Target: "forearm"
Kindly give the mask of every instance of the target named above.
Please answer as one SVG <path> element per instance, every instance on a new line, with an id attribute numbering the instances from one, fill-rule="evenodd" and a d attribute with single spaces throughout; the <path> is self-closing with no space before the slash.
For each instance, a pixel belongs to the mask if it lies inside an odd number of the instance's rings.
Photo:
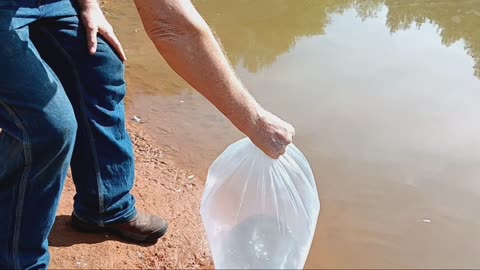
<path id="1" fill-rule="evenodd" d="M 226 116 L 237 128 L 246 133 L 246 128 L 255 122 L 258 104 L 245 88 L 237 77 L 211 32 L 207 32 L 196 35 L 189 35 L 183 36 L 172 42 L 166 42 L 162 40 L 156 40 L 155 44 L 162 55 L 171 67 L 182 77 L 199 92 L 204 96 Z"/>
<path id="2" fill-rule="evenodd" d="M 196 11 L 189 1 L 173 0 L 135 0 L 139 12 L 147 32 L 159 51 L 171 67 L 182 77 L 221 111 L 226 116 L 230 119 L 232 123 L 244 133 L 248 133 L 248 129 L 259 116 L 259 105 L 243 86 L 233 70 L 213 34 L 205 22 Z"/>

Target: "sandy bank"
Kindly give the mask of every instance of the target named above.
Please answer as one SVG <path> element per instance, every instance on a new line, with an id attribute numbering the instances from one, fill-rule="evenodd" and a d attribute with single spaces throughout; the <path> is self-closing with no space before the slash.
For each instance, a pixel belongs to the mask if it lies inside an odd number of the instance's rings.
<path id="1" fill-rule="evenodd" d="M 170 162 L 163 157 L 161 149 L 155 145 L 146 131 L 142 129 L 141 125 L 129 120 L 128 129 L 135 145 L 137 181 L 133 192 L 136 196 L 138 210 L 165 216 L 170 222 L 169 231 L 166 236 L 153 246 L 142 246 L 124 243 L 114 236 L 103 234 L 88 234 L 77 232 L 69 226 L 69 219 L 72 208 L 75 189 L 72 180 L 69 176 L 64 190 L 55 225 L 50 237 L 51 269 L 128 269 L 149 268 L 162 269 L 209 268 L 213 267 L 199 213 L 200 198 L 203 186 L 203 180 L 188 172 L 177 168 Z"/>

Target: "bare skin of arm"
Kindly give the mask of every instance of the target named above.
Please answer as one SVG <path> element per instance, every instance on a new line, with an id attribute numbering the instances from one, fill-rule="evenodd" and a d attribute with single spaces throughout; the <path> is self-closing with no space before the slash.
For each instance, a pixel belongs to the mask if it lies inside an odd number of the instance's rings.
<path id="1" fill-rule="evenodd" d="M 293 127 L 276 116 L 265 110 L 258 104 L 238 78 L 228 61 L 219 43 L 214 36 L 210 28 L 189 0 L 134 0 L 146 31 L 160 53 L 172 68 L 176 72 L 223 113 L 237 128 L 251 139 L 253 143 L 268 155 L 275 159 L 284 154 L 287 145 L 291 143 L 295 132 Z M 111 26 L 105 18 L 101 10 L 97 0 L 77 0 L 81 8 L 80 16 L 86 28 L 89 52 L 93 54 L 96 52 L 97 34 L 102 35 L 115 48 L 122 59 L 127 59 L 120 43 L 115 35 Z"/>
<path id="2" fill-rule="evenodd" d="M 160 53 L 175 72 L 176 72 L 214 105 L 242 132 L 246 135 L 263 151 L 272 158 L 277 158 L 284 153 L 287 145 L 291 143 L 294 135 L 294 128 L 289 124 L 265 110 L 257 103 L 238 78 L 226 57 L 220 45 L 209 27 L 190 1 L 186 0 L 134 0 L 146 31 Z"/>

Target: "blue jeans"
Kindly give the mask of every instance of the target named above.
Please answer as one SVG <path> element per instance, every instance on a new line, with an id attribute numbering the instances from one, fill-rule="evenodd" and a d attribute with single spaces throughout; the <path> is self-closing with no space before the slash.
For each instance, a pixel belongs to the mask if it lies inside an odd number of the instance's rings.
<path id="1" fill-rule="evenodd" d="M 130 192 L 134 181 L 134 160 L 132 144 L 125 127 L 124 98 L 126 87 L 124 76 L 124 65 L 112 48 L 99 36 L 98 51 L 94 56 L 88 53 L 84 27 L 79 22 L 75 0 L 0 0 L 0 130 L 0 222 L 0 268 L 29 269 L 44 269 L 49 265 L 48 236 L 52 227 L 67 171 L 70 164 L 77 193 L 74 198 L 74 214 L 81 219 L 100 226 L 113 223 L 129 221 L 136 215 L 135 201 Z"/>

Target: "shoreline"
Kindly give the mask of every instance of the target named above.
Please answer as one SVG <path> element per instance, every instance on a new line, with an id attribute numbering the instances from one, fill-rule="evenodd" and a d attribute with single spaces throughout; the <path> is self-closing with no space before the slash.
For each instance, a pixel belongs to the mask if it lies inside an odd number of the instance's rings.
<path id="1" fill-rule="evenodd" d="M 95 234 L 78 232 L 69 225 L 75 190 L 70 174 L 68 175 L 57 214 L 56 221 L 50 237 L 51 269 L 133 269 L 144 268 L 167 269 L 213 269 L 213 264 L 199 211 L 203 182 L 199 177 L 177 167 L 163 156 L 163 151 L 154 141 L 147 130 L 137 123 L 127 118 L 127 128 L 135 148 L 136 166 L 136 180 L 133 192 L 137 202 L 136 206 L 139 211 L 143 211 L 165 217 L 169 223 L 169 231 L 156 244 L 149 246 L 126 243 L 122 242 L 118 237 L 103 233 Z"/>

